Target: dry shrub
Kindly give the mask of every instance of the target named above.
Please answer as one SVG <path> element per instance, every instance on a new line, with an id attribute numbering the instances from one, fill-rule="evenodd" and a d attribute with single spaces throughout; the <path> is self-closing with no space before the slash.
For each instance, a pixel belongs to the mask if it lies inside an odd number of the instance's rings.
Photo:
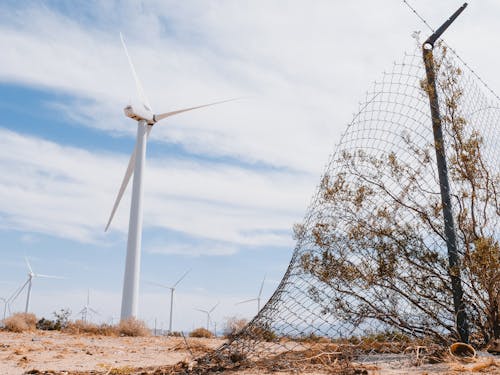
<path id="1" fill-rule="evenodd" d="M 226 318 L 225 325 L 223 333 L 226 338 L 231 339 L 235 337 L 248 323 L 248 320 L 244 319 L 245 318 L 240 318 L 233 316 L 234 317 L 230 317 Z"/>
<path id="2" fill-rule="evenodd" d="M 150 336 L 150 331 L 147 327 L 144 321 L 139 320 L 133 317 L 131 317 L 121 321 L 118 325 L 118 330 L 120 335 L 127 336 L 137 337 L 138 336 Z"/>
<path id="3" fill-rule="evenodd" d="M 189 335 L 190 337 L 201 338 L 212 338 L 213 336 L 212 332 L 204 328 L 200 327 L 201 328 L 194 329 Z"/>
<path id="4" fill-rule="evenodd" d="M 68 324 L 64 331 L 71 334 L 89 334 L 93 335 L 114 336 L 119 336 L 119 331 L 118 327 L 106 324 L 99 325 L 81 320 L 68 323 Z"/>
<path id="5" fill-rule="evenodd" d="M 31 331 L 36 329 L 37 319 L 35 315 L 31 313 L 14 313 L 10 318 L 5 319 L 4 324 L 5 325 L 4 329 L 8 331 L 14 332 L 18 332 Z"/>

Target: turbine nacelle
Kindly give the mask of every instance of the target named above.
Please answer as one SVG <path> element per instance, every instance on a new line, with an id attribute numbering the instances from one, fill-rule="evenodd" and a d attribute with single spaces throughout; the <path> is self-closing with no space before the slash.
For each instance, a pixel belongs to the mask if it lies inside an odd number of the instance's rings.
<path id="1" fill-rule="evenodd" d="M 126 116 L 137 121 L 146 121 L 148 125 L 153 125 L 156 123 L 155 116 L 151 111 L 147 109 L 145 105 L 144 105 L 142 109 L 141 106 L 128 105 L 124 108 L 124 112 Z"/>

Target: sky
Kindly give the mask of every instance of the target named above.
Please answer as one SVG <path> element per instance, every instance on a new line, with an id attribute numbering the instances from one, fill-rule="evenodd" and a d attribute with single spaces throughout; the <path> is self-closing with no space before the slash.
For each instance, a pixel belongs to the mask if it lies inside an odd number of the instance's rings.
<path id="1" fill-rule="evenodd" d="M 127 190 L 108 233 L 103 231 L 135 143 L 136 122 L 124 116 L 123 107 L 138 101 L 135 86 L 119 36 L 121 31 L 146 93 L 156 113 L 232 98 L 240 99 L 172 117 L 154 126 L 148 143 L 144 188 L 144 216 L 139 315 L 149 326 L 168 327 L 169 292 L 150 283 L 173 284 L 186 270 L 191 270 L 175 291 L 173 329 L 187 331 L 206 324 L 206 316 L 195 309 L 207 310 L 220 303 L 211 315 L 219 330 L 227 317 L 253 318 L 257 303 L 235 304 L 240 301 L 256 297 L 264 276 L 263 300 L 270 298 L 286 270 L 294 248 L 292 226 L 302 221 L 328 159 L 371 84 L 407 51 L 415 50 L 414 30 L 426 37 L 431 32 L 402 1 L 183 1 L 4 1 L 0 5 L 0 297 L 7 298 L 27 279 L 26 257 L 36 273 L 60 276 L 64 279 L 34 279 L 30 310 L 40 317 L 52 318 L 55 311 L 68 308 L 76 320 L 90 289 L 90 306 L 100 313 L 90 316 L 94 322 L 116 322 L 119 317 L 125 258 L 131 187 Z M 491 0 L 474 0 L 444 36 L 446 40 L 493 90 L 500 91 L 500 76 L 497 71 L 500 2 Z M 409 0 L 430 25 L 437 27 L 463 3 L 458 1 Z M 11 311 L 23 311 L 26 297 L 24 292 L 11 304 Z"/>

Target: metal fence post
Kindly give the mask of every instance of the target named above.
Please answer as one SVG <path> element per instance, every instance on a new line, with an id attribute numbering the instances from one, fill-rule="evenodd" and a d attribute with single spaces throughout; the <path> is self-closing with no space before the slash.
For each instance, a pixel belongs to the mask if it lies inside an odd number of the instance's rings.
<path id="1" fill-rule="evenodd" d="M 467 2 L 460 8 L 438 29 L 425 41 L 422 47 L 428 86 L 426 91 L 429 97 L 437 165 L 443 211 L 445 235 L 448 254 L 449 267 L 449 271 L 453 296 L 454 309 L 456 316 L 456 323 L 458 333 L 462 342 L 468 343 L 469 339 L 469 329 L 467 316 L 463 299 L 463 289 L 461 279 L 460 259 L 458 253 L 455 227 L 451 203 L 449 182 L 445 148 L 444 143 L 436 82 L 436 74 L 434 64 L 433 52 L 434 43 L 448 27 L 466 7 Z"/>

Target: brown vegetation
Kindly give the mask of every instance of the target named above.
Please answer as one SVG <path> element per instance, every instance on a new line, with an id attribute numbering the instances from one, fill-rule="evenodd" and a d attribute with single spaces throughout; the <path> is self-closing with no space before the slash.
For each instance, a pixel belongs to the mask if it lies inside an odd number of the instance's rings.
<path id="1" fill-rule="evenodd" d="M 144 322 L 133 317 L 122 320 L 118 325 L 118 330 L 120 335 L 127 336 L 137 337 L 138 336 L 150 336 L 151 334 L 150 330 L 149 330 Z"/>
<path id="2" fill-rule="evenodd" d="M 337 160 L 338 170 L 325 174 L 321 183 L 321 201 L 323 212 L 311 227 L 295 226 L 297 238 L 311 245 L 311 251 L 302 254 L 300 261 L 303 270 L 317 278 L 333 292 L 331 298 L 327 301 L 316 287 L 310 287 L 311 298 L 321 306 L 324 312 L 334 314 L 358 325 L 390 327 L 412 337 L 430 337 L 443 344 L 449 344 L 458 338 L 450 279 L 457 276 L 462 280 L 472 343 L 483 346 L 493 338 L 500 338 L 500 250 L 497 225 L 500 213 L 500 176 L 487 159 L 485 140 L 473 125 L 466 111 L 461 84 L 461 70 L 455 67 L 446 56 L 446 49 L 442 48 L 437 60 L 439 94 L 443 103 L 442 124 L 445 135 L 450 183 L 452 187 L 458 250 L 461 256 L 461 266 L 450 268 L 445 241 L 442 206 L 433 158 L 434 148 L 430 139 L 426 146 L 414 133 L 402 131 L 399 140 L 401 144 L 375 154 L 362 148 L 341 152 Z M 424 82 L 422 94 L 428 89 Z"/>
<path id="3" fill-rule="evenodd" d="M 5 319 L 4 324 L 5 325 L 4 329 L 13 332 L 17 332 L 32 331 L 36 329 L 37 319 L 35 315 L 31 313 L 16 313 L 9 317 Z"/>
<path id="4" fill-rule="evenodd" d="M 212 332 L 211 332 L 205 328 L 199 327 L 201 328 L 194 329 L 194 330 L 190 332 L 189 336 L 191 337 L 198 338 L 212 338 L 213 336 Z"/>
<path id="5" fill-rule="evenodd" d="M 106 324 L 101 324 L 99 325 L 81 320 L 78 320 L 73 322 L 69 322 L 67 326 L 63 331 L 72 334 L 86 334 L 108 336 L 119 336 L 120 332 L 117 326 L 114 326 Z"/>
<path id="6" fill-rule="evenodd" d="M 223 333 L 225 337 L 229 339 L 234 338 L 237 334 L 243 330 L 248 323 L 248 320 L 243 318 L 239 318 L 234 316 L 232 317 L 227 317 L 225 323 Z"/>

